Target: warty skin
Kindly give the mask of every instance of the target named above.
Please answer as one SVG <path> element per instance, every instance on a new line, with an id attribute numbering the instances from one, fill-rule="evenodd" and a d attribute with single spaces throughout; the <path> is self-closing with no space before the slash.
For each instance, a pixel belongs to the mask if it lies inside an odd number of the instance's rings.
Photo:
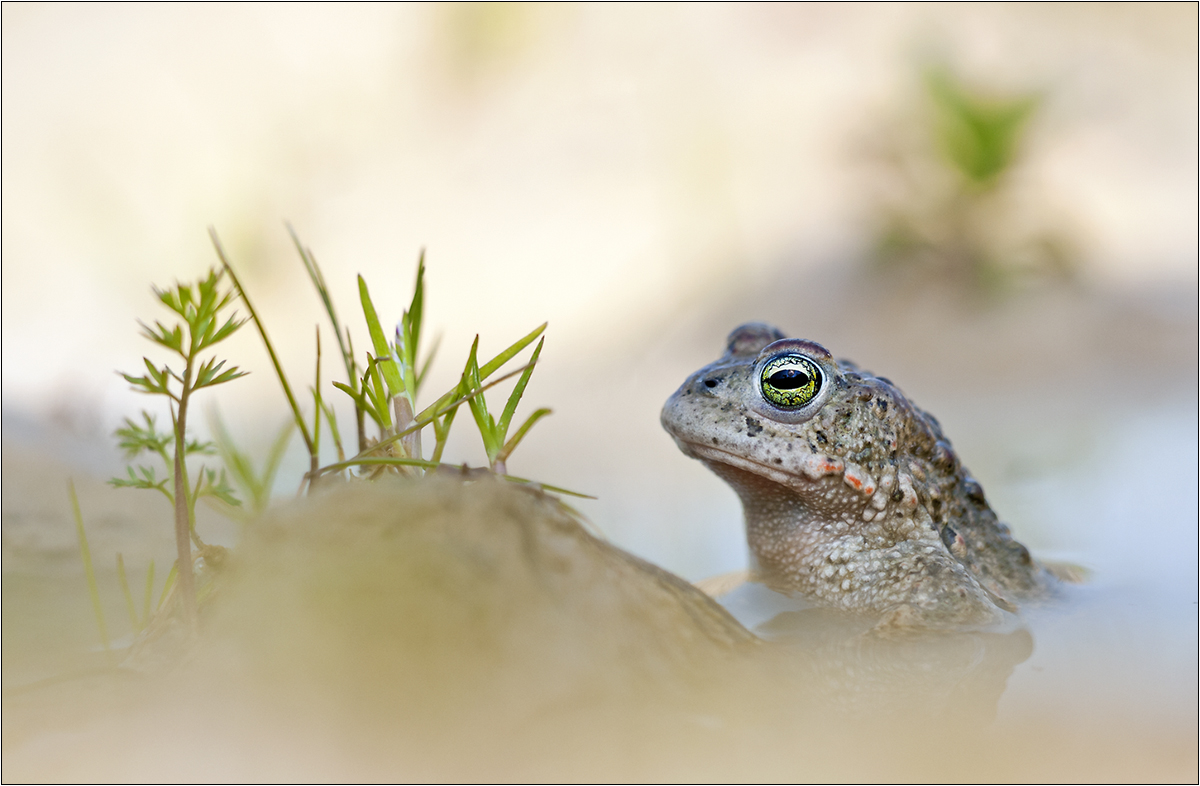
<path id="1" fill-rule="evenodd" d="M 685 454 L 702 461 L 736 491 L 744 507 L 748 543 L 760 578 L 773 587 L 848 611 L 880 614 L 882 627 L 960 628 L 992 625 L 1003 620 L 1023 600 L 1042 595 L 1053 580 L 991 511 L 979 483 L 963 467 L 936 419 L 913 405 L 889 379 L 871 375 L 810 341 L 787 338 L 775 327 L 753 322 L 731 332 L 724 356 L 690 376 L 663 407 L 662 423 Z"/>

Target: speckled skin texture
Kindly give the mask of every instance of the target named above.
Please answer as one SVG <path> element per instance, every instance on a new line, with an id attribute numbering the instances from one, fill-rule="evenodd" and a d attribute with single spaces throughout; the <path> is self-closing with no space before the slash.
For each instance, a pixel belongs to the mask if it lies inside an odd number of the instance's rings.
<path id="1" fill-rule="evenodd" d="M 970 627 L 997 624 L 1021 600 L 1042 594 L 1052 580 L 991 510 L 978 483 L 963 467 L 934 417 L 915 407 L 891 381 L 864 372 L 848 361 L 834 359 L 817 343 L 786 338 L 774 327 L 757 323 L 740 326 L 730 335 L 726 355 L 692 375 L 665 404 L 661 421 L 685 454 L 702 461 L 735 489 L 743 503 L 749 545 L 762 579 L 774 587 L 851 611 L 880 613 L 882 627 Z M 783 353 L 800 354 L 818 364 L 825 378 L 817 396 L 799 411 L 784 411 L 763 396 L 759 373 L 767 361 Z"/>

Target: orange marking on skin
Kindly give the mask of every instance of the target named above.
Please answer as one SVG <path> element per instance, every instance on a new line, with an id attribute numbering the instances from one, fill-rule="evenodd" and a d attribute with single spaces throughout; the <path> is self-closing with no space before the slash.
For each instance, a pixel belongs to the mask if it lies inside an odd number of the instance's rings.
<path id="1" fill-rule="evenodd" d="M 868 497 L 874 494 L 876 487 L 874 481 L 862 468 L 852 465 L 846 467 L 844 478 L 845 482 L 853 488 L 863 493 Z"/>
<path id="2" fill-rule="evenodd" d="M 804 473 L 813 480 L 817 480 L 824 476 L 842 472 L 844 465 L 841 460 L 817 454 L 811 454 L 803 460 L 801 467 Z"/>

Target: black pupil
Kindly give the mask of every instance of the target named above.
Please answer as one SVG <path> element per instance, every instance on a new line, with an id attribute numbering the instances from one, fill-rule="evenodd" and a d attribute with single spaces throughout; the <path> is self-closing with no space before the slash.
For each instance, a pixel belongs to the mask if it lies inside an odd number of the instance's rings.
<path id="1" fill-rule="evenodd" d="M 811 380 L 810 375 L 802 370 L 794 369 L 785 369 L 772 374 L 769 378 L 770 384 L 777 389 L 786 390 L 791 390 L 803 387 L 809 384 Z"/>

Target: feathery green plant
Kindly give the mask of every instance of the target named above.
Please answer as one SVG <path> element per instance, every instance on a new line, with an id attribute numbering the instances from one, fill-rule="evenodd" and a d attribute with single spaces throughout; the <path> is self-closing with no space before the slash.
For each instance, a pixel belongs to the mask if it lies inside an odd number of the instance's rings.
<path id="1" fill-rule="evenodd" d="M 172 419 L 172 433 L 158 433 L 153 417 L 143 411 L 144 426 L 127 418 L 125 427 L 117 431 L 121 446 L 132 459 L 144 451 L 159 455 L 165 466 L 166 477 L 159 480 L 153 468 L 139 466 L 136 475 L 131 465 L 127 477 L 110 480 L 114 486 L 153 489 L 165 495 L 175 508 L 176 564 L 186 623 L 194 630 L 196 615 L 196 600 L 192 561 L 191 542 L 204 546 L 195 531 L 195 503 L 201 496 L 213 496 L 231 505 L 239 504 L 226 480 L 225 473 L 202 467 L 194 483 L 187 472 L 187 455 L 212 453 L 212 444 L 187 441 L 187 418 L 193 393 L 231 381 L 245 374 L 213 356 L 203 359 L 201 355 L 234 333 L 246 321 L 233 315 L 221 320 L 222 314 L 233 300 L 233 293 L 221 287 L 223 274 L 214 269 L 193 285 L 178 284 L 168 290 L 154 289 L 155 296 L 179 319 L 171 328 L 156 320 L 153 327 L 141 322 L 143 337 L 178 356 L 184 365 L 181 372 L 143 357 L 146 375 L 122 374 L 136 392 L 167 397 Z"/>

